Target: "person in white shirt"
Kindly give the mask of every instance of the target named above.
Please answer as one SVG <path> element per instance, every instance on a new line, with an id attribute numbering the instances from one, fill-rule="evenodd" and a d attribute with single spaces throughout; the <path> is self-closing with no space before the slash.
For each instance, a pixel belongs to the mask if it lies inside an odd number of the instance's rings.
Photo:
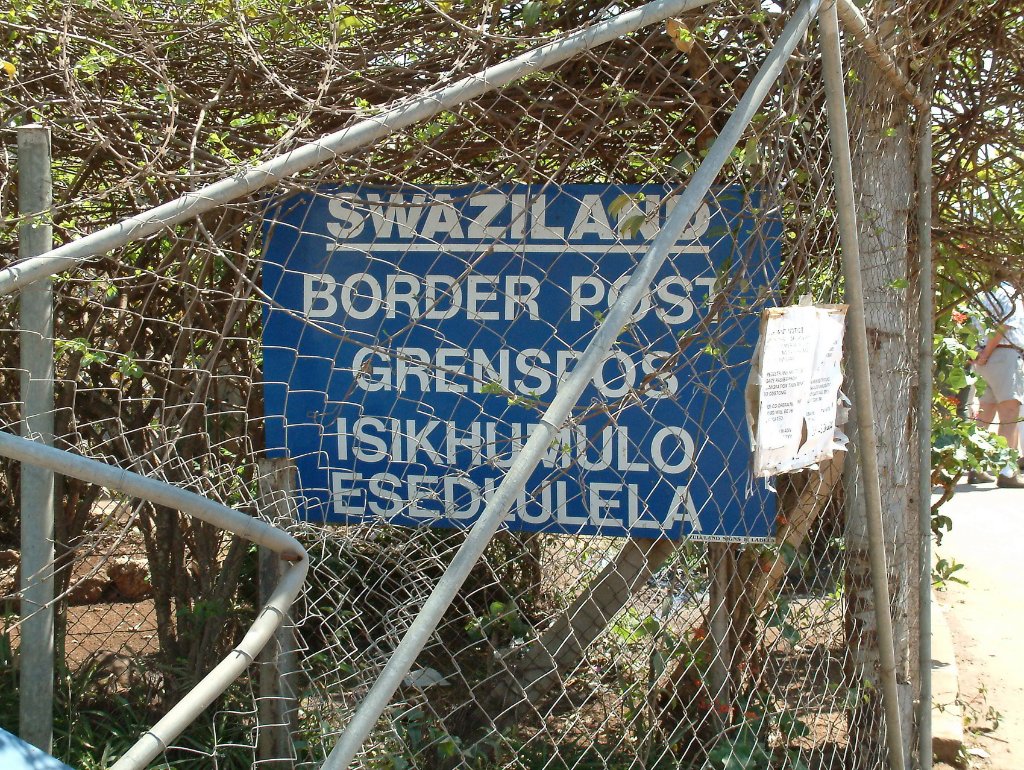
<path id="1" fill-rule="evenodd" d="M 977 298 L 995 327 L 975 361 L 975 370 L 985 381 L 987 387 L 979 400 L 978 422 L 990 427 L 998 417 L 998 432 L 1012 449 L 1018 447 L 1019 422 L 1024 395 L 1024 302 L 1019 291 L 1008 282 L 1004 281 L 980 293 Z M 999 487 L 1024 488 L 1024 479 L 1019 474 L 1016 464 L 1007 464 L 996 480 Z"/>

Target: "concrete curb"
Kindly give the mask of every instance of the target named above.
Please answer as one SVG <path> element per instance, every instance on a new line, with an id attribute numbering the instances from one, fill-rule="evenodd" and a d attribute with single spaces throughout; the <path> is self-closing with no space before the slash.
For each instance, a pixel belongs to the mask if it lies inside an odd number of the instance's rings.
<path id="1" fill-rule="evenodd" d="M 964 729 L 962 709 L 958 701 L 958 674 L 951 634 L 942 609 L 933 592 L 931 604 L 932 642 L 932 748 L 934 759 L 951 764 L 956 764 L 964 745 Z"/>

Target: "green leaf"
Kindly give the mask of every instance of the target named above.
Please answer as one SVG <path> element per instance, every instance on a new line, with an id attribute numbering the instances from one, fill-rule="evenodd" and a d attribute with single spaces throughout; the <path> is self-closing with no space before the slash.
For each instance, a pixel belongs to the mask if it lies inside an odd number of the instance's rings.
<path id="1" fill-rule="evenodd" d="M 907 289 L 910 285 L 908 280 L 905 278 L 898 278 L 889 283 L 890 288 L 900 290 Z"/>
<path id="2" fill-rule="evenodd" d="M 779 717 L 779 728 L 781 733 L 791 740 L 797 738 L 804 737 L 810 734 L 810 729 L 807 724 L 799 719 L 789 710 L 784 710 Z"/>
<path id="3" fill-rule="evenodd" d="M 691 154 L 685 150 L 683 150 L 673 157 L 669 163 L 669 166 L 679 171 L 683 171 L 688 167 L 693 164 L 694 160 Z"/>
<path id="4" fill-rule="evenodd" d="M 792 544 L 788 543 L 783 543 L 780 548 L 780 553 L 787 567 L 791 567 L 796 561 L 798 557 L 798 553 Z"/>
<path id="5" fill-rule="evenodd" d="M 970 382 L 966 373 L 963 369 L 955 369 L 947 373 L 946 380 L 949 387 L 954 391 L 958 391 L 968 386 Z"/>
<path id="6" fill-rule="evenodd" d="M 643 632 L 643 635 L 654 637 L 661 631 L 661 623 L 655 616 L 651 615 L 646 618 L 638 630 Z"/>
<path id="7" fill-rule="evenodd" d="M 802 640 L 802 638 L 798 630 L 789 623 L 783 625 L 781 633 L 782 638 L 794 646 L 799 645 Z"/>
<path id="8" fill-rule="evenodd" d="M 808 770 L 807 766 L 801 759 L 799 750 L 795 749 L 788 752 L 787 756 L 789 761 L 788 770 Z"/>
<path id="9" fill-rule="evenodd" d="M 748 167 L 754 165 L 757 160 L 757 150 L 758 140 L 756 136 L 755 136 L 748 139 L 743 149 L 743 165 Z"/>
<path id="10" fill-rule="evenodd" d="M 666 671 L 670 660 L 662 650 L 655 650 L 651 658 L 651 670 L 654 676 L 660 678 L 662 674 Z"/>
<path id="11" fill-rule="evenodd" d="M 635 237 L 646 220 L 645 214 L 637 214 L 627 218 L 621 223 L 619 228 L 621 233 L 627 237 Z"/>
<path id="12" fill-rule="evenodd" d="M 522 14 L 525 25 L 529 27 L 535 25 L 540 19 L 545 4 L 536 0 L 531 0 L 531 2 L 526 3 L 523 8 Z"/>
<path id="13" fill-rule="evenodd" d="M 631 204 L 633 199 L 627 194 L 623 193 L 616 197 L 608 206 L 608 212 L 610 216 L 614 217 L 618 215 L 627 205 Z"/>
<path id="14" fill-rule="evenodd" d="M 789 615 L 790 609 L 788 602 L 780 600 L 771 610 L 768 616 L 765 620 L 766 627 L 773 628 L 778 628 L 783 626 L 786 620 Z"/>

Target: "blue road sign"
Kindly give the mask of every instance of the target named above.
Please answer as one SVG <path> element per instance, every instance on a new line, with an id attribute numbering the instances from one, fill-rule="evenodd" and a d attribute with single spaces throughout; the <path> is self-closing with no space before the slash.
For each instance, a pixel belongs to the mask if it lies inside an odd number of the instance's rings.
<path id="1" fill-rule="evenodd" d="M 265 220 L 264 290 L 269 297 L 263 333 L 267 452 L 292 457 L 297 467 L 302 516 L 314 521 L 455 527 L 471 526 L 626 280 L 675 202 L 663 186 L 588 185 L 523 187 L 324 188 L 273 202 Z M 743 392 L 758 327 L 758 311 L 777 270 L 780 230 L 776 221 L 757 215 L 758 197 L 734 187 L 709 194 L 622 335 L 506 519 L 508 529 L 613 536 L 764 540 L 774 524 L 774 498 L 751 484 Z M 729 302 L 713 301 L 721 291 Z"/>
<path id="2" fill-rule="evenodd" d="M 71 770 L 73 769 L 0 727 L 0 767 L 4 770 Z"/>

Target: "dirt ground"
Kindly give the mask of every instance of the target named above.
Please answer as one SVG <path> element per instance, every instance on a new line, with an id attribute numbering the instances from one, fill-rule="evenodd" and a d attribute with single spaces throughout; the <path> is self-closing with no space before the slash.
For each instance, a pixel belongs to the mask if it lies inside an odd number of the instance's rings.
<path id="1" fill-rule="evenodd" d="M 1021 770 L 1024 766 L 1024 584 L 1024 490 L 999 489 L 993 483 L 971 487 L 963 484 L 944 509 L 955 524 L 935 554 L 940 558 L 954 559 L 965 566 L 954 574 L 967 582 L 966 586 L 951 581 L 939 594 L 953 637 L 959 671 L 960 697 L 968 730 L 964 761 L 967 766 L 988 770 Z"/>
<path id="2" fill-rule="evenodd" d="M 68 607 L 68 634 L 66 643 L 69 666 L 77 666 L 99 651 L 109 651 L 135 657 L 155 653 L 158 649 L 156 622 L 152 599 L 133 603 L 114 602 L 83 606 Z"/>

